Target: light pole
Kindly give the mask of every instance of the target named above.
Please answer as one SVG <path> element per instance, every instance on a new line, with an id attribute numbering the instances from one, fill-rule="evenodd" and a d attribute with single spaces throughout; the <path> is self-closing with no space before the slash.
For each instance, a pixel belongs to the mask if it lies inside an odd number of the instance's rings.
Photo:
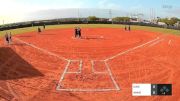
<path id="1" fill-rule="evenodd" d="M 5 22 L 3 18 L 3 26 Z"/>
<path id="2" fill-rule="evenodd" d="M 109 10 L 109 19 L 111 19 L 113 25 L 112 13 L 112 10 L 110 8 Z"/>

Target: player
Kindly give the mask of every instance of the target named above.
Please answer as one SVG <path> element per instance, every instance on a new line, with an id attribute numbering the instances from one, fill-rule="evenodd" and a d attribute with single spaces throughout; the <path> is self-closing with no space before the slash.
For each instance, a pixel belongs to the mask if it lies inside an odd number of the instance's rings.
<path id="1" fill-rule="evenodd" d="M 12 43 L 12 36 L 11 31 L 8 36 L 9 42 L 9 44 Z"/>
<path id="2" fill-rule="evenodd" d="M 75 33 L 74 31 L 75 37 L 76 38 L 77 38 L 78 32 L 78 30 L 76 26 L 75 29 Z"/>
<path id="3" fill-rule="evenodd" d="M 46 29 L 46 25 L 44 23 L 43 28 Z"/>
<path id="4" fill-rule="evenodd" d="M 125 31 L 127 31 L 127 28 L 125 24 Z"/>
<path id="5" fill-rule="evenodd" d="M 9 39 L 7 31 L 5 35 L 5 40 L 6 44 L 10 45 L 9 44 Z"/>
<path id="6" fill-rule="evenodd" d="M 41 33 L 41 29 L 42 28 L 38 27 L 38 33 Z"/>
<path id="7" fill-rule="evenodd" d="M 81 28 L 78 28 L 78 37 L 81 38 Z"/>
<path id="8" fill-rule="evenodd" d="M 131 31 L 131 27 L 130 24 L 128 29 L 130 30 L 128 31 Z"/>

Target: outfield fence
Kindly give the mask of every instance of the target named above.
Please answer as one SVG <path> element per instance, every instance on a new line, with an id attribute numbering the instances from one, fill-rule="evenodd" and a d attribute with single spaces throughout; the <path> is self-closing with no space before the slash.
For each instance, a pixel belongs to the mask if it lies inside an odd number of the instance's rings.
<path id="1" fill-rule="evenodd" d="M 167 25 L 165 26 L 151 23 L 135 22 L 120 22 L 104 21 L 87 21 L 86 19 L 84 20 L 85 19 L 81 20 L 83 19 L 77 20 L 79 19 L 73 20 L 69 20 L 65 19 L 67 20 L 61 19 L 56 19 L 52 20 L 48 20 L 36 21 L 24 22 L 11 24 L 5 25 L 0 26 L 0 31 L 15 29 L 22 28 L 30 27 L 39 26 L 43 26 L 44 24 L 47 25 L 56 25 L 71 24 L 116 24 L 129 25 L 133 25 L 146 26 L 153 27 L 164 28 L 169 29 L 180 30 L 180 26 L 175 26 Z"/>

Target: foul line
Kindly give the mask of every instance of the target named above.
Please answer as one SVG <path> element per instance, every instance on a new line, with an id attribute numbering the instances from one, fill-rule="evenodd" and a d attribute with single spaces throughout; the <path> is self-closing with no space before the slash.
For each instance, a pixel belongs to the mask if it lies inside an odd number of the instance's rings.
<path id="1" fill-rule="evenodd" d="M 163 41 L 165 39 L 160 39 L 162 40 L 159 40 L 150 45 L 150 47 L 151 47 Z"/>
<path id="2" fill-rule="evenodd" d="M 135 47 L 133 48 L 131 48 L 123 52 L 118 53 L 118 54 L 104 60 L 106 62 L 120 56 L 127 53 L 142 47 L 146 45 L 156 41 L 160 39 L 158 36 L 157 38 L 143 44 Z"/>
<path id="3" fill-rule="evenodd" d="M 42 48 L 38 47 L 34 45 L 21 40 L 17 38 L 14 38 L 14 39 L 19 41 L 27 45 L 39 50 L 52 56 L 54 56 L 60 59 L 68 61 L 70 60 L 63 57 L 59 56 L 56 54 Z"/>
<path id="4" fill-rule="evenodd" d="M 63 73 L 60 78 L 57 88 L 56 87 L 57 90 L 60 89 L 61 83 L 63 80 L 67 71 L 70 64 L 70 60 L 69 60 L 63 72 Z"/>

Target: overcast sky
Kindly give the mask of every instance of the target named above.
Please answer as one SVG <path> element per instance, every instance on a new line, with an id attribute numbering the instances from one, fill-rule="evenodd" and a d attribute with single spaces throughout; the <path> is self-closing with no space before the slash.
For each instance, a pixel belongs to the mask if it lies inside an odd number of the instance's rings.
<path id="1" fill-rule="evenodd" d="M 78 7 L 79 9 L 79 16 L 84 17 L 90 15 L 95 15 L 101 17 L 109 17 L 109 9 L 112 9 L 112 15 L 113 17 L 118 16 L 125 16 L 133 14 L 142 13 L 143 13 L 145 18 L 147 18 L 153 16 L 167 17 L 171 16 L 175 16 L 180 17 L 180 0 L 0 0 L 0 23 L 1 25 L 4 19 L 5 24 L 6 23 L 13 22 L 30 20 L 43 19 L 59 18 L 64 17 L 78 17 Z M 163 9 L 162 6 L 165 5 L 169 5 L 173 7 L 170 9 Z"/>

